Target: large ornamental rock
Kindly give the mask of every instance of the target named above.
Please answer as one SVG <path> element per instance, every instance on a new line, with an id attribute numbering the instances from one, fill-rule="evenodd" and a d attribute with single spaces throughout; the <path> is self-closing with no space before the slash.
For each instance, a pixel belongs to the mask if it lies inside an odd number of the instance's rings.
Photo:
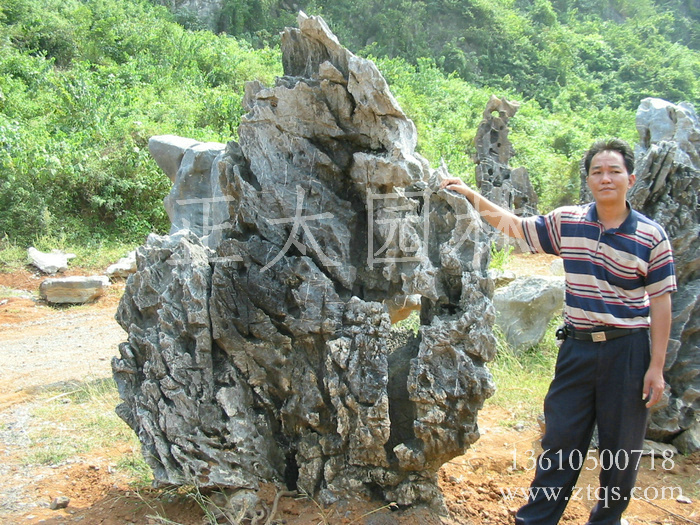
<path id="1" fill-rule="evenodd" d="M 565 294 L 564 279 L 560 277 L 524 277 L 514 281 L 507 286 L 496 290 L 493 300 L 496 311 L 496 323 L 504 334 L 510 346 L 517 351 L 525 350 L 538 344 L 544 336 L 551 320 L 563 311 Z"/>
<path id="2" fill-rule="evenodd" d="M 531 184 L 527 170 L 523 167 L 511 168 L 509 162 L 515 153 L 514 149 L 508 137 L 510 131 L 508 125 L 509 120 L 515 115 L 519 107 L 519 103 L 492 96 L 486 106 L 474 140 L 476 149 L 474 160 L 476 164 L 476 182 L 481 194 L 493 202 L 519 216 L 529 216 L 537 213 L 538 197 Z M 492 235 L 492 241 L 498 249 L 515 249 L 516 253 L 528 252 L 529 250 L 524 241 L 502 235 L 489 225 L 485 227 Z"/>
<path id="3" fill-rule="evenodd" d="M 137 272 L 129 277 L 116 318 L 129 334 L 112 366 L 123 402 L 116 411 L 138 434 L 157 483 L 252 489 L 267 481 L 298 489 L 327 503 L 350 496 L 378 496 L 401 505 L 441 503 L 436 473 L 443 463 L 461 454 L 478 438 L 477 412 L 495 388 L 485 363 L 494 357 L 492 282 L 488 277 L 489 245 L 478 215 L 464 197 L 438 188 L 446 169 L 433 170 L 416 151 L 416 129 L 398 105 L 375 65 L 343 48 L 321 19 L 299 14 L 299 29 L 287 29 L 282 36 L 284 75 L 270 88 L 253 81 L 247 85 L 244 103 L 247 112 L 238 128 L 239 143 L 229 143 L 212 164 L 229 215 L 219 243 L 212 243 L 205 228 L 198 231 L 175 222 L 170 236 L 152 236 L 137 251 Z M 418 334 L 391 329 L 391 305 L 421 309 Z M 165 160 L 184 181 L 199 169 L 185 166 L 185 152 L 180 160 Z M 208 185 L 191 184 L 182 199 L 211 197 Z"/>
<path id="4" fill-rule="evenodd" d="M 700 123 L 693 107 L 686 103 L 675 105 L 659 99 L 647 98 L 642 101 L 637 113 L 637 128 L 641 137 L 636 152 L 636 168 L 637 180 L 629 195 L 632 206 L 664 226 L 673 246 L 679 289 L 673 297 L 673 322 L 666 362 L 666 380 L 670 387 L 664 400 L 652 413 L 648 436 L 666 441 L 677 439 L 700 421 L 700 206 L 697 198 L 700 193 Z M 698 442 L 690 437 L 683 443 Z"/>

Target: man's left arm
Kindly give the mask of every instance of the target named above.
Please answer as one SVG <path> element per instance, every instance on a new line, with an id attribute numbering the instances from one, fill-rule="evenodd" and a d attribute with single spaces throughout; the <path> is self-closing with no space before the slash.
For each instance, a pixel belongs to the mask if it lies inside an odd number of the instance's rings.
<path id="1" fill-rule="evenodd" d="M 648 400 L 645 407 L 649 408 L 659 402 L 665 389 L 665 384 L 663 373 L 666 354 L 670 333 L 672 317 L 671 293 L 668 292 L 650 299 L 650 327 L 651 349 L 651 362 L 645 375 L 642 399 Z"/>

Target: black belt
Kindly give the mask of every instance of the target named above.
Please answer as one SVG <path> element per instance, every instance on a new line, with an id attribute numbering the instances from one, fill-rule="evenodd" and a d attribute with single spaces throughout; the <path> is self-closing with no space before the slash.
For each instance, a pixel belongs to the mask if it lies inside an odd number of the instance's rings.
<path id="1" fill-rule="evenodd" d="M 645 330 L 647 328 L 636 328 L 628 329 L 622 328 L 608 327 L 597 329 L 591 329 L 585 330 L 575 329 L 567 325 L 558 329 L 556 333 L 557 339 L 563 340 L 570 336 L 574 339 L 583 341 L 602 342 L 611 340 Z"/>

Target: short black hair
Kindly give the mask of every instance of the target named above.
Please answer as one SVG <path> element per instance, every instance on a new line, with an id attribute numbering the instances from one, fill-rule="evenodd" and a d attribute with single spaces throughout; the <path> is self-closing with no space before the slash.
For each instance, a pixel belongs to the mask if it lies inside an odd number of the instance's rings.
<path id="1" fill-rule="evenodd" d="M 624 140 L 616 138 L 606 139 L 596 141 L 585 154 L 583 158 L 583 165 L 586 176 L 588 176 L 590 165 L 594 156 L 603 151 L 616 151 L 622 155 L 628 174 L 634 173 L 634 152 L 631 146 Z"/>

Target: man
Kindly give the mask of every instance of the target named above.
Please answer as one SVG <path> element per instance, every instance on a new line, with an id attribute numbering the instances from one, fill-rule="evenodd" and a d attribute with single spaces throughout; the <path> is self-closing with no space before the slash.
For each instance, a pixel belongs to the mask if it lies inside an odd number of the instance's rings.
<path id="1" fill-rule="evenodd" d="M 440 187 L 464 194 L 488 223 L 507 235 L 524 240 L 532 251 L 559 255 L 563 258 L 566 275 L 565 328 L 559 335 L 565 340 L 560 348 L 554 378 L 544 402 L 546 429 L 529 500 L 517 513 L 515 520 L 517 525 L 555 525 L 561 518 L 584 463 L 589 469 L 588 448 L 595 423 L 599 431 L 600 486 L 595 492 L 598 501 L 590 514 L 588 525 L 619 525 L 635 483 L 649 408 L 661 399 L 665 386 L 663 370 L 671 322 L 671 295 L 676 289 L 672 252 L 666 233 L 659 225 L 630 208 L 625 196 L 635 181 L 633 152 L 628 144 L 618 139 L 595 142 L 584 157 L 583 163 L 594 202 L 588 205 L 562 207 L 544 216 L 520 218 L 485 199 L 457 178 L 444 179 Z M 558 497 L 550 499 L 538 486 L 560 489 Z"/>

